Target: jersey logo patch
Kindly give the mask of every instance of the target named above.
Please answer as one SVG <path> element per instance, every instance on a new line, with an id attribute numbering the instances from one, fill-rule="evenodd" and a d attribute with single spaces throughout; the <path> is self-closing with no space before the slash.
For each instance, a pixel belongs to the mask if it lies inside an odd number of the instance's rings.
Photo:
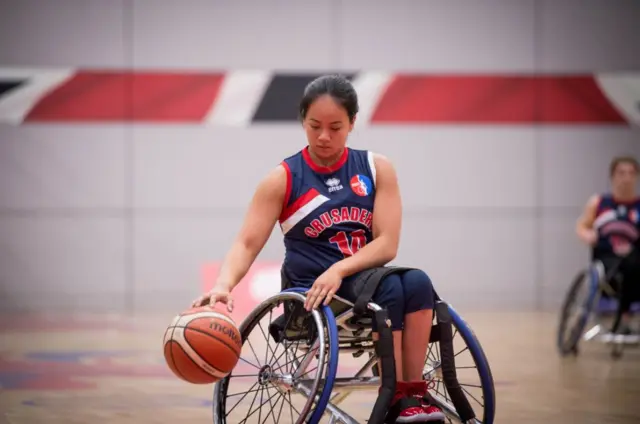
<path id="1" fill-rule="evenodd" d="M 330 178 L 325 181 L 325 183 L 328 187 L 329 194 L 330 193 L 335 192 L 343 189 L 343 187 L 339 179 L 334 177 L 335 178 Z"/>
<path id="2" fill-rule="evenodd" d="M 618 208 L 618 215 L 621 216 L 625 216 L 627 213 L 627 208 L 623 205 L 619 205 Z"/>
<path id="3" fill-rule="evenodd" d="M 372 183 L 370 179 L 366 176 L 361 174 L 357 174 L 351 178 L 350 183 L 353 192 L 359 196 L 363 196 L 362 197 L 370 195 L 372 192 Z"/>

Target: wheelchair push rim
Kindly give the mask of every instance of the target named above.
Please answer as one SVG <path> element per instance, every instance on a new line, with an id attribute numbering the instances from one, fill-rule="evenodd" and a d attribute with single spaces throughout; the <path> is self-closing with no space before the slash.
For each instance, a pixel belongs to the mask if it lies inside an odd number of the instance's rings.
<path id="1" fill-rule="evenodd" d="M 308 318 L 305 325 L 313 326 L 309 331 L 313 336 L 307 339 L 303 338 L 296 341 L 307 346 L 304 354 L 292 351 L 292 346 L 297 342 L 274 342 L 270 332 L 270 324 L 283 316 L 282 307 L 286 301 L 295 308 L 302 308 L 305 300 L 303 294 L 292 292 L 283 292 L 269 298 L 256 307 L 242 323 L 239 328 L 243 342 L 243 349 L 239 363 L 230 375 L 216 383 L 213 396 L 213 424 L 262 422 L 267 421 L 296 423 L 317 422 L 316 415 L 321 415 L 324 408 L 328 395 L 322 396 L 324 387 L 335 378 L 336 367 L 330 365 L 329 359 L 332 355 L 326 321 L 326 312 L 324 308 L 304 313 Z M 244 378 L 243 386 L 249 390 L 229 390 L 230 383 Z M 296 396 L 303 399 L 302 405 L 291 397 Z M 267 316 L 270 322 L 266 328 L 263 321 Z M 254 334 L 258 337 L 262 345 L 255 343 Z M 248 406 L 246 414 L 238 410 Z M 302 368 L 294 368 L 295 364 L 302 364 Z M 289 324 L 294 324 L 287 320 L 285 332 Z M 303 388 L 300 384 L 303 379 L 305 383 Z M 296 315 L 290 312 L 289 317 Z"/>

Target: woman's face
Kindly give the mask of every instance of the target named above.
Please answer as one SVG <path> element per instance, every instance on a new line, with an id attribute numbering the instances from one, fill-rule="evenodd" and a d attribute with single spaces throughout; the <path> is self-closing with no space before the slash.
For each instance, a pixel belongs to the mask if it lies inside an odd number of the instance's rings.
<path id="1" fill-rule="evenodd" d="M 303 126 L 305 130 L 310 148 L 318 158 L 328 160 L 339 157 L 346 145 L 348 135 L 353 127 L 353 123 L 349 121 L 347 111 L 329 95 L 323 95 L 315 100 L 310 106 L 303 122 Z"/>
<path id="2" fill-rule="evenodd" d="M 638 173 L 633 163 L 621 162 L 616 167 L 613 173 L 612 178 L 612 185 L 615 189 L 623 191 L 628 192 L 634 191 L 637 183 Z"/>

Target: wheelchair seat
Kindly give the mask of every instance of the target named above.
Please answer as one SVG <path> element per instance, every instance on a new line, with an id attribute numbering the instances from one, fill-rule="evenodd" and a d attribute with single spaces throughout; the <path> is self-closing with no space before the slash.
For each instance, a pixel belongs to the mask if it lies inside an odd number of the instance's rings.
<path id="1" fill-rule="evenodd" d="M 276 318 L 269 328 L 269 332 L 276 343 L 280 343 L 284 341 L 296 341 L 301 340 L 311 335 L 309 328 L 311 325 L 309 321 L 307 312 L 301 305 L 289 302 L 285 302 L 286 312 Z M 338 296 L 334 296 L 328 306 L 336 317 L 340 317 L 346 315 L 351 315 L 341 320 L 341 324 L 338 324 L 338 330 L 341 335 L 351 330 L 355 337 L 360 336 L 365 329 L 372 327 L 372 318 L 368 316 L 360 316 L 350 313 L 353 309 L 354 304 Z M 291 318 L 291 329 L 287 324 L 289 318 L 289 314 L 293 315 Z"/>

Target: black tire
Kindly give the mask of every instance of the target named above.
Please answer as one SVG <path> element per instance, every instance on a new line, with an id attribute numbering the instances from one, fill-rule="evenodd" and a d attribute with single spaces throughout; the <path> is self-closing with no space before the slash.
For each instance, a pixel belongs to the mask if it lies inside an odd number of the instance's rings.
<path id="1" fill-rule="evenodd" d="M 215 384 L 213 398 L 213 424 L 227 424 L 241 422 L 243 417 L 227 418 L 227 414 L 232 412 L 240 403 L 251 392 L 255 393 L 252 400 L 248 400 L 251 404 L 244 421 L 258 411 L 262 414 L 262 407 L 265 406 L 264 414 L 274 414 L 272 398 L 280 396 L 282 406 L 285 402 L 291 405 L 291 422 L 297 424 L 307 423 L 319 408 L 324 411 L 327 402 L 317 409 L 316 396 L 321 396 L 326 380 L 330 383 L 329 394 L 335 377 L 336 360 L 333 369 L 328 358 L 332 349 L 327 346 L 332 343 L 337 353 L 337 344 L 331 338 L 324 339 L 319 349 L 318 365 L 315 369 L 315 377 L 306 377 L 313 382 L 308 395 L 296 389 L 289 391 L 289 402 L 284 399 L 285 395 L 273 387 L 271 391 L 266 377 L 260 381 L 260 375 L 288 373 L 293 372 L 293 367 L 281 366 L 276 357 L 277 347 L 269 349 L 268 341 L 274 341 L 270 326 L 263 328 L 260 321 L 268 315 L 270 319 L 275 316 L 271 313 L 276 310 L 281 303 L 286 302 L 301 310 L 305 298 L 300 293 L 282 292 L 264 301 L 254 309 L 239 327 L 244 347 L 249 345 L 252 356 L 245 350 L 247 358 L 240 358 L 252 368 L 252 372 L 256 372 L 255 390 L 248 390 L 242 398 L 235 397 L 237 393 L 228 396 L 229 381 L 236 376 L 236 369 L 229 375 Z M 303 320 L 302 314 L 299 321 L 295 318 L 290 321 L 283 315 L 275 315 L 276 319 L 272 323 L 280 322 L 282 330 L 299 341 L 304 342 L 308 331 L 305 327 L 309 325 L 311 329 L 308 334 L 326 334 L 326 324 L 325 309 L 308 313 L 309 317 L 308 325 Z M 249 336 L 254 330 L 265 337 L 264 355 L 254 349 L 249 341 Z M 294 408 L 291 402 L 291 394 L 302 395 L 306 400 L 303 407 Z M 239 374 L 247 374 L 237 367 Z M 283 360 L 288 362 L 290 358 L 286 357 Z M 261 362 L 263 355 L 266 363 Z M 256 399 L 260 391 L 260 400 Z"/>
<path id="2" fill-rule="evenodd" d="M 592 287 L 582 287 L 590 283 L 590 270 L 582 270 L 575 277 L 568 291 L 562 306 L 557 335 L 557 348 L 561 356 L 566 356 L 570 354 L 577 355 L 579 343 L 592 311 L 593 301 L 595 294 L 595 289 Z M 589 289 L 589 294 L 575 325 L 569 328 L 569 320 L 572 310 L 576 305 L 577 298 L 579 291 L 584 288 Z"/>

